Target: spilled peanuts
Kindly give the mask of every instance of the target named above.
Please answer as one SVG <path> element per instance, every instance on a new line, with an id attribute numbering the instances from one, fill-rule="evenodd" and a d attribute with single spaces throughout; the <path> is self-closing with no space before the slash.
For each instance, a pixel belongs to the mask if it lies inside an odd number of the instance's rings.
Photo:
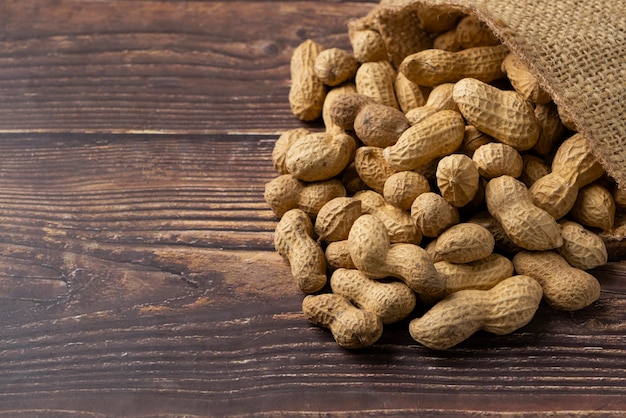
<path id="1" fill-rule="evenodd" d="M 344 349 L 366 348 L 378 342 L 388 324 L 401 323 L 416 343 L 433 350 L 449 349 L 464 342 L 480 329 L 499 336 L 512 333 L 527 325 L 541 309 L 582 310 L 600 299 L 600 282 L 587 271 L 607 263 L 607 250 L 601 234 L 613 228 L 615 215 L 626 208 L 626 198 L 596 159 L 584 137 L 570 120 L 563 120 L 558 107 L 521 59 L 514 55 L 478 18 L 444 6 L 429 7 L 420 5 L 393 11 L 381 9 L 347 25 L 352 51 L 322 45 L 310 39 L 295 48 L 291 61 L 291 86 L 288 99 L 293 115 L 303 121 L 322 120 L 324 128 L 300 127 L 283 133 L 277 140 L 271 159 L 278 176 L 266 184 L 265 199 L 279 220 L 275 233 L 275 247 L 291 268 L 294 283 L 303 293 L 303 316 L 315 325 L 328 328 L 333 339 Z M 399 13 L 391 21 L 400 26 L 381 29 L 379 19 L 389 13 Z"/>

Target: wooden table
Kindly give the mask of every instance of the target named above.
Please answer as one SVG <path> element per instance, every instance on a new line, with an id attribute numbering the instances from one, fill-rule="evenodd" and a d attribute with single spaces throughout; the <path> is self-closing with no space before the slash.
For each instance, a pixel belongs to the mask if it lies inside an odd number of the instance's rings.
<path id="1" fill-rule="evenodd" d="M 280 131 L 304 125 L 291 115 L 287 101 L 290 53 L 298 43 L 309 37 L 328 47 L 349 48 L 346 19 L 363 16 L 374 7 L 375 1 L 154 1 L 4 0 L 0 3 L 0 392 L 0 416 L 284 416 L 495 416 L 505 412 L 516 416 L 563 411 L 594 416 L 621 415 L 626 409 L 626 265 L 617 261 L 592 272 L 603 284 L 602 298 L 590 308 L 569 314 L 542 306 L 535 320 L 518 332 L 501 338 L 481 332 L 451 351 L 433 353 L 410 339 L 406 322 L 387 327 L 381 340 L 369 350 L 349 351 L 339 348 L 327 331 L 308 324 L 301 314 L 302 295 L 291 281 L 288 265 L 274 252 L 272 234 L 277 220 L 262 199 L 264 184 L 276 176 L 271 164 L 271 150 Z"/>

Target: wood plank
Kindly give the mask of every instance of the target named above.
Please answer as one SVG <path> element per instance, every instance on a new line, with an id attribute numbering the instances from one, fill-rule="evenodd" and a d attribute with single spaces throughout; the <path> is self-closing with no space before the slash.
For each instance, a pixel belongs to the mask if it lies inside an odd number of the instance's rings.
<path id="1" fill-rule="evenodd" d="M 0 6 L 0 97 L 0 132 L 52 132 L 167 133 L 278 132 L 294 125 L 287 100 L 289 85 L 289 61 L 292 49 L 305 39 L 312 38 L 328 47 L 349 48 L 346 23 L 349 18 L 364 16 L 374 5 L 370 2 L 324 2 L 314 6 L 301 2 L 252 1 L 248 2 L 218 2 L 134 1 L 131 8 L 126 0 L 89 2 L 77 0 L 45 1 L 26 0 L 17 2 L 3 2 Z"/>

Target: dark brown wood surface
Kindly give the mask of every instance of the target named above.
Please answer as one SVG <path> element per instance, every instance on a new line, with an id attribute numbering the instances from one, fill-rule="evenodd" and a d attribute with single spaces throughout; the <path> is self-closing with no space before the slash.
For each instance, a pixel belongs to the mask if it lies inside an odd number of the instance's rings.
<path id="1" fill-rule="evenodd" d="M 303 125 L 290 114 L 287 100 L 290 51 L 308 37 L 328 47 L 348 48 L 346 19 L 365 15 L 376 3 L 352 1 L 2 0 L 0 10 L 0 416 L 136 416 L 497 416 L 504 415 L 619 416 L 626 410 L 626 265 L 615 255 L 611 263 L 592 272 L 603 285 L 602 298 L 591 307 L 574 313 L 557 312 L 542 305 L 535 319 L 520 331 L 500 338 L 482 332 L 448 352 L 434 352 L 421 347 L 409 337 L 406 322 L 387 327 L 381 340 L 369 350 L 349 351 L 338 348 L 327 331 L 308 324 L 300 312 L 302 296 L 291 281 L 288 265 L 274 252 L 272 235 L 276 220 L 262 198 L 264 184 L 275 176 L 269 155 L 279 132 Z"/>

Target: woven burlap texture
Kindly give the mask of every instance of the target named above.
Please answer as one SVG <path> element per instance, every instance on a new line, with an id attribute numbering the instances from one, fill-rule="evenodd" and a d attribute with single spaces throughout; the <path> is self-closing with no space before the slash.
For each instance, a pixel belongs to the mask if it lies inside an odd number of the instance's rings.
<path id="1" fill-rule="evenodd" d="M 489 26 L 508 48 L 525 61 L 544 89 L 548 91 L 563 113 L 574 121 L 579 131 L 589 140 L 596 155 L 607 171 L 621 187 L 626 188 L 626 5 L 625 1 L 582 0 L 382 0 L 378 7 L 387 9 L 415 7 L 418 3 L 429 6 L 445 6 L 475 15 Z"/>

